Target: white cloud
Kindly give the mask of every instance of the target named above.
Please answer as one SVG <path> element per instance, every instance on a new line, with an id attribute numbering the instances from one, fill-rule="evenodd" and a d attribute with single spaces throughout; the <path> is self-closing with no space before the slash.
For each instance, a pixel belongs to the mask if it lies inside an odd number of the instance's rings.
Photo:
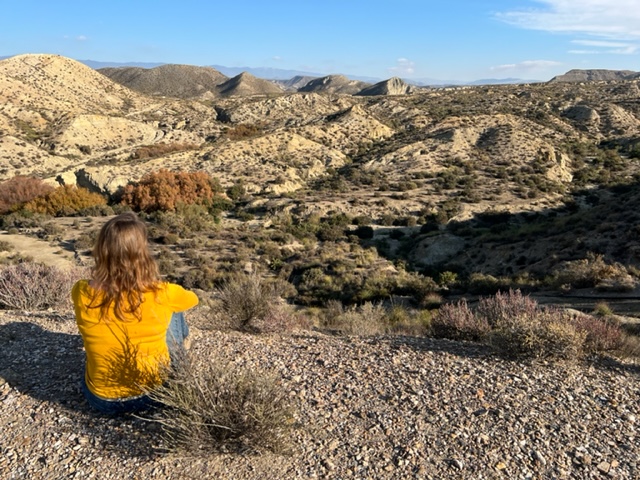
<path id="1" fill-rule="evenodd" d="M 399 57 L 396 62 L 396 65 L 387 69 L 391 74 L 403 76 L 408 75 L 412 75 L 415 71 L 415 63 L 407 58 Z"/>
<path id="2" fill-rule="evenodd" d="M 586 53 L 591 54 L 595 53 L 616 54 L 626 55 L 633 54 L 638 50 L 639 46 L 636 44 L 625 42 L 602 41 L 598 40 L 574 40 L 571 42 L 578 45 L 582 45 L 590 47 L 600 47 L 600 50 L 570 50 L 569 53 L 575 53 L 579 54 Z"/>
<path id="3" fill-rule="evenodd" d="M 277 62 L 282 61 L 282 57 L 276 55 L 272 57 L 272 60 Z"/>
<path id="4" fill-rule="evenodd" d="M 535 71 L 544 70 L 561 65 L 560 62 L 545 60 L 529 60 L 518 63 L 512 64 L 507 64 L 491 67 L 490 68 L 491 71 L 502 72 L 511 72 L 526 73 Z"/>
<path id="5" fill-rule="evenodd" d="M 514 10 L 498 13 L 497 18 L 505 22 L 521 28 L 591 37 L 595 39 L 577 40 L 573 42 L 602 49 L 601 53 L 628 54 L 637 52 L 638 46 L 634 43 L 640 40 L 640 0 L 533 0 L 541 4 L 540 8 Z M 598 39 L 605 40 L 598 43 Z M 581 52 L 580 49 L 572 52 Z M 622 43 L 617 41 L 627 41 Z"/>

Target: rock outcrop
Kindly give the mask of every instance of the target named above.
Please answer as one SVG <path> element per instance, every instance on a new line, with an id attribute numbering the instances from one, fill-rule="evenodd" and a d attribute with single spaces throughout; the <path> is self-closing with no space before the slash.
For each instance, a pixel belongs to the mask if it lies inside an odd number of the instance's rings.
<path id="1" fill-rule="evenodd" d="M 366 96 L 389 95 L 403 95 L 411 93 L 414 91 L 414 87 L 410 86 L 401 79 L 397 77 L 392 77 L 392 78 L 375 84 L 369 87 L 363 89 L 355 95 Z"/>
<path id="2" fill-rule="evenodd" d="M 353 95 L 359 92 L 370 84 L 361 81 L 351 80 L 345 76 L 341 75 L 330 75 L 323 77 L 317 78 L 309 82 L 304 86 L 298 89 L 299 92 L 321 92 L 339 94 L 346 94 Z"/>

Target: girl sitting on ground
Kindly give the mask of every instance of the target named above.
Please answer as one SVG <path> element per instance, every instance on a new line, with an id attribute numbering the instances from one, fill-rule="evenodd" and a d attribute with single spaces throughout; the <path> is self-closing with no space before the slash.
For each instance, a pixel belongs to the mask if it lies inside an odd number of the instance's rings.
<path id="1" fill-rule="evenodd" d="M 125 213 L 108 220 L 101 229 L 92 253 L 95 262 L 90 280 L 80 280 L 73 286 L 72 295 L 78 328 L 82 337 L 86 354 L 86 366 L 82 388 L 89 405 L 104 413 L 115 414 L 140 411 L 153 403 L 147 393 L 164 382 L 170 366 L 188 345 L 188 327 L 182 313 L 198 304 L 197 295 L 177 285 L 161 281 L 157 265 L 149 253 L 146 225 L 134 213 Z"/>

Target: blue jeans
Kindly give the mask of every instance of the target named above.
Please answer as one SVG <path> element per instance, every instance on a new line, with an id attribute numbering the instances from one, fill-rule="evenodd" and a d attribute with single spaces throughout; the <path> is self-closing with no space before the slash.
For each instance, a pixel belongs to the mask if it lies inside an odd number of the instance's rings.
<path id="1" fill-rule="evenodd" d="M 90 406 L 95 409 L 104 414 L 111 415 L 117 415 L 142 411 L 158 405 L 149 396 L 143 395 L 121 399 L 104 399 L 93 394 L 89 389 L 83 376 L 81 387 L 84 395 Z M 184 351 L 183 342 L 187 337 L 189 333 L 189 329 L 182 312 L 175 312 L 172 316 L 166 336 L 166 340 L 172 364 L 175 362 Z"/>

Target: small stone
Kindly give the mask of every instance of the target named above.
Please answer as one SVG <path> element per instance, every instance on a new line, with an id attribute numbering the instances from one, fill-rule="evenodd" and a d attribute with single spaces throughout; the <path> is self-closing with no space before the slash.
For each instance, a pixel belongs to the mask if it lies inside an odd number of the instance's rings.
<path id="1" fill-rule="evenodd" d="M 505 470 L 507 467 L 507 465 L 503 462 L 498 462 L 495 467 L 496 469 L 502 471 L 500 470 Z"/>
<path id="2" fill-rule="evenodd" d="M 534 460 L 544 466 L 545 464 L 546 466 L 547 462 L 543 455 L 538 451 L 536 450 L 535 449 L 532 453 Z"/>
<path id="3" fill-rule="evenodd" d="M 458 469 L 461 470 L 464 468 L 464 463 L 462 460 L 458 459 L 453 459 L 451 462 L 452 465 Z"/>
<path id="4" fill-rule="evenodd" d="M 605 461 L 603 461 L 597 465 L 598 470 L 599 470 L 604 473 L 608 473 L 611 468 L 611 464 Z"/>

